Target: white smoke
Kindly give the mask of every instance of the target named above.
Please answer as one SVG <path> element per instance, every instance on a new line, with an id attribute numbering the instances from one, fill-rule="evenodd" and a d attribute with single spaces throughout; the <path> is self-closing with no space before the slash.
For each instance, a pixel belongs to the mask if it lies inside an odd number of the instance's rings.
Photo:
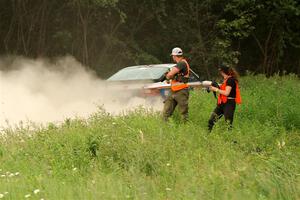
<path id="1" fill-rule="evenodd" d="M 50 61 L 43 59 L 39 59 L 35 60 L 23 58 L 16 58 L 6 66 L 0 59 L 0 127 L 8 123 L 13 124 L 23 121 L 29 121 L 37 123 L 54 122 L 62 121 L 66 118 L 81 117 L 87 117 L 94 112 L 96 112 L 98 106 L 102 106 L 106 111 L 116 114 L 136 107 L 141 105 L 150 108 L 161 109 L 161 100 L 157 99 L 150 104 L 144 99 L 136 96 L 129 90 L 124 91 L 123 85 L 111 85 L 104 81 L 97 78 L 95 74 L 85 69 L 81 64 L 71 57 L 65 57 L 54 61 Z M 135 88 L 141 88 L 143 85 L 136 85 Z M 1 70 L 2 69 L 11 69 L 9 70 Z"/>

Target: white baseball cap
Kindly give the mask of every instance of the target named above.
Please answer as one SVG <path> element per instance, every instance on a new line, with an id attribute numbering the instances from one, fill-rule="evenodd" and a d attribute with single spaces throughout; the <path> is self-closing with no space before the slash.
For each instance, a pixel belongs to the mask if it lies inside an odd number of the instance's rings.
<path id="1" fill-rule="evenodd" d="M 172 51 L 171 56 L 179 56 L 183 55 L 183 52 L 181 48 L 177 47 L 173 48 Z"/>

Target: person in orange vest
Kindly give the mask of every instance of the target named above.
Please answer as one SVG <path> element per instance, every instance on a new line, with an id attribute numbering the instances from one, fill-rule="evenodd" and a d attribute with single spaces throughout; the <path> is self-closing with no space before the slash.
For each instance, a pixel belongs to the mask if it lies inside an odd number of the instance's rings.
<path id="1" fill-rule="evenodd" d="M 222 64 L 222 65 L 219 66 L 219 71 L 224 80 L 220 88 L 210 86 L 210 90 L 215 92 L 219 94 L 218 96 L 218 100 L 217 105 L 210 117 L 208 124 L 208 128 L 210 132 L 211 131 L 216 121 L 219 119 L 224 115 L 225 121 L 229 122 L 229 127 L 231 130 L 233 121 L 236 104 L 241 104 L 241 97 L 238 82 L 239 84 L 239 75 L 235 69 Z"/>
<path id="2" fill-rule="evenodd" d="M 165 80 L 165 79 L 170 81 L 171 83 L 171 91 L 170 93 L 164 102 L 163 117 L 166 122 L 168 119 L 173 113 L 177 105 L 179 110 L 179 111 L 182 116 L 184 122 L 188 121 L 188 110 L 189 92 L 188 85 L 187 85 L 189 77 L 190 71 L 190 67 L 188 63 L 184 57 L 183 56 L 183 52 L 181 48 L 177 47 L 172 50 L 172 51 L 171 55 L 173 59 L 173 61 L 177 63 L 176 64 L 171 70 L 171 71 L 166 74 L 161 81 Z"/>

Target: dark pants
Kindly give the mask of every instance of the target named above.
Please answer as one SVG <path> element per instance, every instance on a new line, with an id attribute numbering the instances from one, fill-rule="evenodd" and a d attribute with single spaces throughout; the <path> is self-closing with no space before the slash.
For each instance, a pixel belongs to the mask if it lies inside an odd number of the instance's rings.
<path id="1" fill-rule="evenodd" d="M 225 121 L 228 122 L 229 122 L 229 127 L 231 130 L 233 121 L 235 109 L 236 107 L 236 103 L 234 99 L 228 99 L 226 103 L 224 105 L 223 103 L 219 105 L 214 109 L 213 113 L 212 113 L 208 123 L 208 127 L 209 131 L 211 131 L 213 127 L 217 120 L 221 118 L 224 114 Z"/>
<path id="2" fill-rule="evenodd" d="M 167 121 L 168 119 L 173 113 L 177 105 L 180 113 L 181 114 L 184 121 L 185 123 L 188 119 L 188 106 L 189 94 L 189 90 L 187 89 L 181 89 L 183 90 L 176 91 L 172 91 L 166 99 L 164 103 L 163 116 L 164 120 Z"/>

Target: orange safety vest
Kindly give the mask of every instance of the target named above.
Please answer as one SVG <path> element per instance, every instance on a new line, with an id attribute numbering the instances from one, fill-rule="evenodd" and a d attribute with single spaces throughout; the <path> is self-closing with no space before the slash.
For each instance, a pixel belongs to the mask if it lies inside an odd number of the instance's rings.
<path id="1" fill-rule="evenodd" d="M 235 81 L 236 85 L 236 96 L 235 101 L 237 104 L 241 104 L 242 102 L 239 88 L 238 83 L 239 82 Z M 225 103 L 226 103 L 228 98 L 227 97 L 227 96 L 220 94 L 219 93 L 218 100 L 218 104 Z M 220 87 L 220 90 L 226 90 L 227 82 L 228 78 L 232 77 L 230 75 L 226 80 L 225 79 L 223 83 Z"/>
<path id="2" fill-rule="evenodd" d="M 173 91 L 177 91 L 188 88 L 188 84 L 186 83 L 180 82 L 177 80 L 172 80 L 171 83 L 171 90 Z M 189 78 L 190 71 L 190 67 L 188 63 L 185 59 L 180 60 L 184 62 L 185 62 L 185 63 L 187 67 L 187 74 L 183 76 L 186 78 Z"/>

